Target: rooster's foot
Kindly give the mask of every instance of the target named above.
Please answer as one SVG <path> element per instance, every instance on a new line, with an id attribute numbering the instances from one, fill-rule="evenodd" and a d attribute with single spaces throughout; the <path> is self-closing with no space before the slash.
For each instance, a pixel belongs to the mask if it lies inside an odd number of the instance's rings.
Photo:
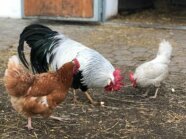
<path id="1" fill-rule="evenodd" d="M 74 104 L 76 104 L 80 103 L 77 98 L 78 98 L 76 94 L 76 90 L 74 89 L 73 88 L 73 93 L 74 95 L 73 100 Z"/>
<path id="2" fill-rule="evenodd" d="M 79 100 L 78 102 L 77 96 L 74 96 L 73 101 L 74 104 L 79 104 L 80 102 Z"/>
<path id="3" fill-rule="evenodd" d="M 98 102 L 94 101 L 90 95 L 89 96 L 88 92 L 85 92 L 85 94 L 87 98 L 93 106 L 101 104 Z"/>

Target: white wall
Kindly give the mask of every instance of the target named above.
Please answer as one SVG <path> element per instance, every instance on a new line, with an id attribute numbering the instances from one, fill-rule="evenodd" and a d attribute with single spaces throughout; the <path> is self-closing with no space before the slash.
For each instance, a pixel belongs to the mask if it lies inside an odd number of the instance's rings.
<path id="1" fill-rule="evenodd" d="M 0 17 L 4 17 L 17 18 L 21 18 L 21 0 L 0 0 Z"/>
<path id="2" fill-rule="evenodd" d="M 104 14 L 105 12 L 105 17 L 103 18 L 107 19 L 115 15 L 117 15 L 118 11 L 118 0 L 105 0 L 105 10 Z"/>

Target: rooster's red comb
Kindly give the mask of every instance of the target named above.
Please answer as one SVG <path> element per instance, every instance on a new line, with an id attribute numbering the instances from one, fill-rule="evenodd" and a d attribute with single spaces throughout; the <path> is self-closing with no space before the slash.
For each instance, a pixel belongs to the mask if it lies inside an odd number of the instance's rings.
<path id="1" fill-rule="evenodd" d="M 114 80 L 115 81 L 113 81 L 108 85 L 105 87 L 105 89 L 107 92 L 114 91 L 119 91 L 123 85 L 124 85 L 122 81 L 123 77 L 121 75 L 121 71 L 118 69 L 117 69 L 113 72 Z"/>
<path id="2" fill-rule="evenodd" d="M 122 89 L 120 88 L 124 85 L 122 81 L 123 79 L 123 77 L 121 75 L 121 70 L 117 69 L 113 72 L 114 80 L 114 90 L 117 90 L 115 91 Z"/>

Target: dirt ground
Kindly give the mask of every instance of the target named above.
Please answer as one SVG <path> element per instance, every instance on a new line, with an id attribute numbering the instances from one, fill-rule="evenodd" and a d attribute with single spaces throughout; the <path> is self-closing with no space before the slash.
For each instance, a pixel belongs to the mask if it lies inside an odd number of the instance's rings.
<path id="1" fill-rule="evenodd" d="M 186 44 L 186 30 L 148 28 L 134 27 L 125 25 L 117 24 L 117 20 L 110 21 L 105 24 L 77 24 L 49 21 L 24 20 L 8 19 L 0 19 L 0 44 L 1 48 L 0 55 L 0 114 L 0 138 L 5 139 L 27 139 L 34 138 L 45 139 L 49 138 L 80 139 L 118 139 L 129 138 L 148 139 L 152 138 L 177 139 L 186 138 L 186 79 L 186 68 L 185 64 Z M 33 124 L 34 130 L 28 131 L 24 126 L 27 120 L 13 110 L 3 84 L 3 77 L 8 58 L 12 55 L 17 54 L 16 49 L 20 33 L 24 27 L 33 22 L 38 22 L 46 25 L 57 31 L 61 32 L 78 41 L 100 52 L 116 66 L 122 69 L 122 73 L 125 78 L 124 80 L 127 85 L 129 83 L 127 74 L 137 66 L 145 61 L 153 58 L 156 54 L 159 42 L 163 39 L 169 40 L 174 47 L 172 60 L 170 66 L 170 75 L 163 83 L 156 99 L 145 98 L 141 97 L 145 90 L 134 89 L 130 87 L 123 88 L 120 92 L 106 93 L 101 89 L 90 89 L 89 91 L 95 100 L 105 102 L 105 107 L 92 107 L 87 100 L 82 92 L 78 92 L 78 98 L 80 103 L 74 105 L 72 100 L 73 96 L 72 92 L 70 91 L 65 101 L 54 111 L 53 115 L 63 117 L 64 121 L 56 121 L 49 118 L 45 119 L 39 116 L 33 118 Z M 125 19 L 119 19 L 119 23 L 127 21 Z M 150 96 L 154 93 L 153 87 Z M 170 91 L 174 88 L 175 92 Z M 178 23 L 170 23 L 176 25 Z"/>

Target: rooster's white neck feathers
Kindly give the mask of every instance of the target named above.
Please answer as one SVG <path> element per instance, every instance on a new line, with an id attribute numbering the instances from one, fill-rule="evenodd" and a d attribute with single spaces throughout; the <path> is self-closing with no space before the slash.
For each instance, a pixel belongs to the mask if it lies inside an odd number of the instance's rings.
<path id="1" fill-rule="evenodd" d="M 84 71 L 83 72 L 83 82 L 81 82 L 85 84 L 89 87 L 104 87 L 108 85 L 112 81 L 114 81 L 114 78 L 113 73 L 115 69 L 114 68 L 108 60 L 107 60 L 97 52 L 93 50 L 89 49 L 86 49 L 78 53 L 77 58 L 80 62 L 80 70 Z"/>
<path id="2" fill-rule="evenodd" d="M 57 38 L 61 39 L 55 47 L 52 52 L 47 54 L 47 59 L 48 63 L 51 56 L 54 55 L 54 58 L 51 64 L 50 63 L 51 70 L 55 70 L 60 67 L 64 64 L 68 62 L 74 60 L 72 59 L 77 58 L 80 64 L 80 71 L 82 70 L 83 77 L 82 82 L 83 83 L 89 87 L 104 87 L 110 83 L 112 81 L 114 81 L 113 73 L 115 69 L 114 68 L 108 60 L 107 60 L 100 54 L 94 50 L 87 47 L 82 44 L 64 36 L 65 35 L 59 35 L 54 37 Z"/>

